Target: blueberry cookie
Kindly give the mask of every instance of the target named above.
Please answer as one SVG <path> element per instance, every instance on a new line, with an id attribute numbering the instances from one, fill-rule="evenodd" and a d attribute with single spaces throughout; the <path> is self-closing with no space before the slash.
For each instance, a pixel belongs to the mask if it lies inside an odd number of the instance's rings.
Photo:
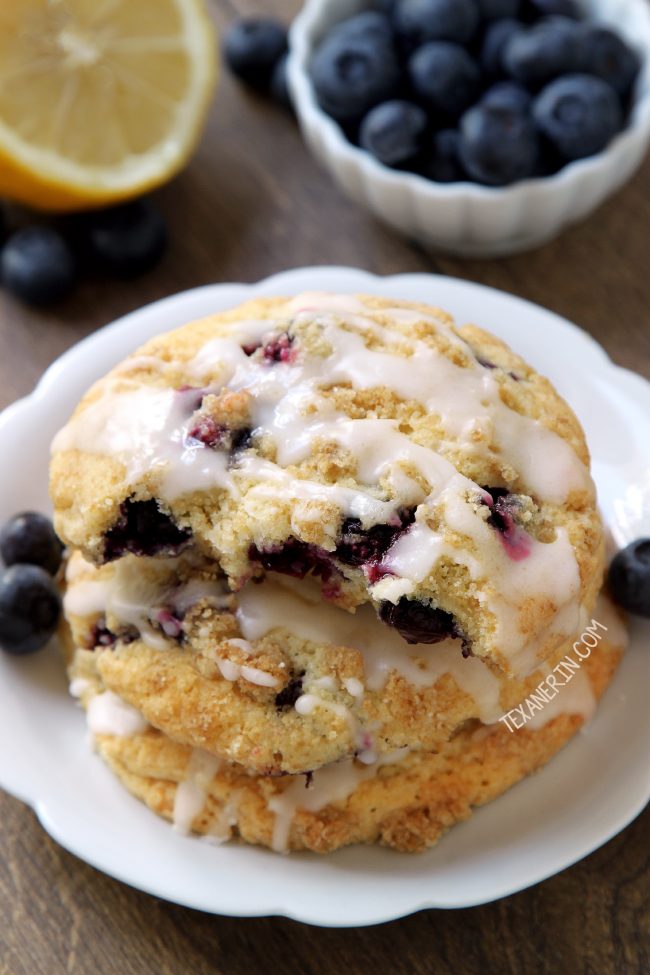
<path id="1" fill-rule="evenodd" d="M 64 607 L 77 649 L 70 676 L 92 675 L 172 738 L 263 774 L 306 772 L 354 755 L 365 763 L 403 746 L 437 751 L 467 720 L 495 721 L 534 689 L 540 678 L 539 670 L 523 680 L 508 678 L 478 657 L 463 657 L 457 640 L 446 640 L 434 647 L 408 644 L 381 623 L 369 604 L 352 614 L 322 601 L 316 582 L 279 576 L 248 585 L 233 595 L 213 563 L 189 554 L 171 559 L 127 556 L 100 568 L 89 564 L 76 552 L 68 563 Z M 564 644 L 550 657 L 550 664 L 567 653 Z"/>
<path id="2" fill-rule="evenodd" d="M 527 674 L 577 630 L 580 608 L 591 609 L 602 579 L 603 541 L 583 433 L 573 413 L 548 383 L 496 338 L 473 326 L 455 327 L 447 314 L 425 306 L 376 298 L 307 294 L 291 299 L 263 299 L 152 339 L 91 389 L 54 442 L 50 485 L 59 536 L 99 565 L 131 554 L 172 558 L 193 547 L 218 563 L 234 592 L 264 574 L 316 579 L 325 600 L 351 611 L 366 603 L 407 643 L 433 644 L 454 638 L 461 652 L 488 659 L 508 674 Z"/>
<path id="3" fill-rule="evenodd" d="M 474 807 L 487 803 L 550 760 L 588 719 L 620 660 L 625 637 L 614 625 L 565 688 L 529 723 L 512 733 L 503 723 L 485 725 L 476 720 L 465 723 L 438 753 L 396 751 L 369 765 L 350 758 L 306 776 L 261 777 L 173 739 L 148 725 L 140 713 L 98 682 L 96 674 L 74 679 L 70 690 L 83 699 L 98 752 L 127 789 L 183 832 L 192 830 L 220 841 L 236 838 L 282 851 L 307 849 L 323 854 L 352 843 L 377 843 L 407 852 L 421 851 L 435 844 L 447 829 L 470 816 Z"/>

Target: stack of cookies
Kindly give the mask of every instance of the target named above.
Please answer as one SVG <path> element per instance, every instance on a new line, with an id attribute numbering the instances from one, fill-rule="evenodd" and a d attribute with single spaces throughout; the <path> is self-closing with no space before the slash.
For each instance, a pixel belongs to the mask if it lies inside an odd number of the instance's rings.
<path id="1" fill-rule="evenodd" d="M 71 551 L 66 574 L 64 643 L 73 694 L 84 704 L 98 752 L 128 789 L 182 830 L 287 849 L 332 850 L 349 843 L 378 842 L 403 850 L 426 849 L 449 827 L 547 761 L 588 718 L 620 659 L 625 636 L 614 614 L 597 602 L 602 578 L 604 542 L 583 434 L 574 415 L 550 385 L 496 338 L 473 326 L 458 327 L 440 310 L 386 299 L 315 294 L 258 301 L 163 334 L 123 362 L 90 390 L 53 444 L 51 486 L 57 530 Z M 590 652 L 565 663 L 588 623 L 599 635 Z"/>

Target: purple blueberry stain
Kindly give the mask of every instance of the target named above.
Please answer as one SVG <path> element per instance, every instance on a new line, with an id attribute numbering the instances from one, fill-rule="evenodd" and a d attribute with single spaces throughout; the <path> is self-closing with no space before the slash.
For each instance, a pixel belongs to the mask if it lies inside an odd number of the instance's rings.
<path id="1" fill-rule="evenodd" d="M 490 509 L 490 514 L 487 519 L 487 523 L 498 532 L 500 539 L 508 557 L 514 561 L 521 561 L 530 555 L 532 547 L 532 540 L 529 534 L 516 523 L 515 517 L 520 508 L 520 502 L 505 488 L 485 488 L 482 500 Z"/>
<path id="2" fill-rule="evenodd" d="M 490 370 L 501 369 L 497 364 L 475 353 L 475 358 L 478 364 L 484 368 Z M 507 371 L 507 375 L 516 382 L 520 382 L 522 377 L 521 377 L 513 371 Z"/>
<path id="3" fill-rule="evenodd" d="M 286 330 L 266 340 L 253 342 L 242 345 L 243 351 L 249 358 L 261 349 L 262 359 L 269 364 L 280 363 L 293 363 L 297 355 L 297 350 L 294 345 L 294 337 Z"/>
<path id="4" fill-rule="evenodd" d="M 89 638 L 88 645 L 88 649 L 94 649 L 98 647 L 104 648 L 114 646 L 117 640 L 117 635 L 108 628 L 105 618 L 94 625 Z"/>
<path id="5" fill-rule="evenodd" d="M 103 562 L 110 562 L 129 553 L 138 556 L 173 556 L 179 554 L 190 542 L 191 532 L 179 527 L 170 516 L 160 509 L 155 499 L 140 502 L 129 498 L 120 507 L 120 516 L 113 526 L 104 536 Z"/>
<path id="6" fill-rule="evenodd" d="M 176 615 L 173 610 L 168 607 L 164 607 L 155 610 L 152 616 L 152 621 L 159 624 L 164 634 L 172 639 L 180 639 L 183 634 L 183 619 Z"/>
<path id="7" fill-rule="evenodd" d="M 328 582 L 336 570 L 329 555 L 317 547 L 291 538 L 284 544 L 260 549 L 253 543 L 249 548 L 248 557 L 251 562 L 259 563 L 266 571 L 273 571 L 303 580 L 310 572 L 315 576 L 322 578 L 324 582 Z"/>
<path id="8" fill-rule="evenodd" d="M 93 627 L 88 641 L 87 648 L 93 650 L 100 648 L 105 649 L 114 647 L 118 641 L 125 645 L 132 643 L 140 637 L 139 631 L 135 627 L 129 626 L 121 628 L 116 632 L 111 631 L 108 627 L 105 618 L 101 618 Z"/>
<path id="9" fill-rule="evenodd" d="M 497 368 L 496 364 L 487 359 L 482 357 L 476 356 L 476 360 L 482 367 L 487 369 L 492 370 Z"/>
<path id="10" fill-rule="evenodd" d="M 224 426 L 219 424 L 211 417 L 207 415 L 199 415 L 188 429 L 185 439 L 185 446 L 191 446 L 195 444 L 201 444 L 206 447 L 212 448 L 216 448 L 224 445 L 224 441 L 230 432 Z"/>
<path id="11" fill-rule="evenodd" d="M 264 344 L 262 352 L 265 361 L 272 363 L 292 363 L 296 359 L 297 351 L 294 346 L 294 337 L 285 331 L 274 337 Z"/>
<path id="12" fill-rule="evenodd" d="M 461 632 L 453 616 L 440 608 L 403 596 L 396 604 L 386 601 L 380 603 L 378 616 L 382 622 L 394 629 L 410 644 L 434 644 L 450 638 L 462 638 Z"/>

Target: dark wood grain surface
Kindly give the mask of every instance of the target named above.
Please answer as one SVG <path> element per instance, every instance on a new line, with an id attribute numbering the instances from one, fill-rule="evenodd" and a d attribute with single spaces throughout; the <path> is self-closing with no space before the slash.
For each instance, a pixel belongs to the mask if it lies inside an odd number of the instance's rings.
<path id="1" fill-rule="evenodd" d="M 253 975 L 315 975 L 383 973 L 593 975 L 650 974 L 650 810 L 603 848 L 570 869 L 530 890 L 485 907 L 452 912 L 429 911 L 389 924 L 368 929 L 321 930 L 281 919 L 233 919 L 213 917 L 161 902 L 103 876 L 58 847 L 41 828 L 32 812 L 14 799 L 0 793 L 0 975 L 181 975 Z M 215 281 L 252 281 L 293 265 L 349 264 L 380 273 L 433 270 L 489 284 L 547 306 L 580 324 L 602 343 L 615 361 L 650 376 L 650 159 L 628 186 L 587 221 L 544 249 L 508 260 L 470 261 L 430 256 L 394 235 L 346 200 L 311 159 L 290 119 L 280 110 L 246 94 L 224 76 L 203 144 L 186 172 L 158 195 L 171 227 L 171 247 L 161 266 L 139 282 L 117 286 L 102 280 L 87 281 L 68 303 L 47 314 L 28 311 L 3 294 L 0 318 L 0 407 L 29 391 L 50 362 L 73 343 L 115 317 L 172 292 Z M 222 29 L 236 14 L 269 11 L 289 19 L 299 5 L 295 0 L 212 0 L 214 19 Z M 2 477 L 20 475 L 2 468 Z"/>

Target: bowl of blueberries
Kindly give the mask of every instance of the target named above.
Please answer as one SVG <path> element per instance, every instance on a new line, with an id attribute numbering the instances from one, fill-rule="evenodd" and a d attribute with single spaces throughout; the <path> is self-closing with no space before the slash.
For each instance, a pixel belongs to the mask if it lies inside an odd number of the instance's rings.
<path id="1" fill-rule="evenodd" d="M 650 137 L 650 5 L 644 0 L 308 0 L 291 29 L 288 79 L 296 112 L 307 143 L 345 191 L 381 219 L 427 247 L 467 256 L 491 257 L 512 254 L 541 245 L 595 209 L 633 174 L 645 155 Z"/>

